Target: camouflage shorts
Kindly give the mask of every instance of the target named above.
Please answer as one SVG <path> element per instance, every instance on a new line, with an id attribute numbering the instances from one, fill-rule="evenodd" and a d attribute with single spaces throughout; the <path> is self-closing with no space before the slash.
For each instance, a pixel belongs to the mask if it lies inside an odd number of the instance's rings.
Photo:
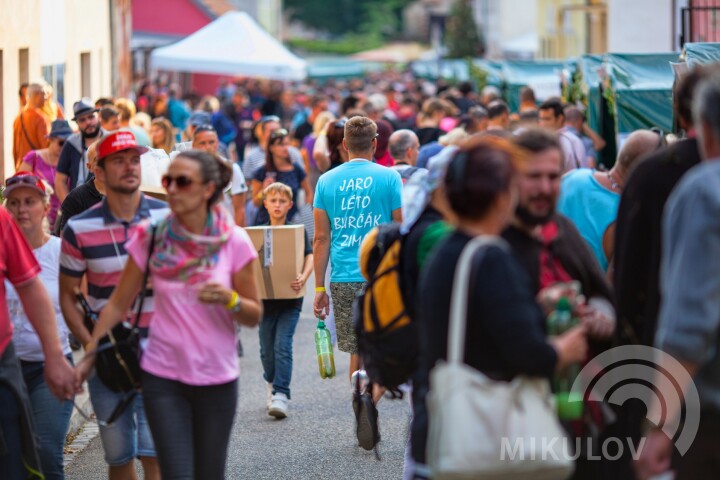
<path id="1" fill-rule="evenodd" d="M 336 327 L 338 350 L 352 354 L 358 354 L 358 348 L 357 340 L 353 323 L 353 302 L 358 291 L 363 287 L 364 283 L 359 282 L 355 283 L 330 283 L 330 289 L 331 297 Z"/>

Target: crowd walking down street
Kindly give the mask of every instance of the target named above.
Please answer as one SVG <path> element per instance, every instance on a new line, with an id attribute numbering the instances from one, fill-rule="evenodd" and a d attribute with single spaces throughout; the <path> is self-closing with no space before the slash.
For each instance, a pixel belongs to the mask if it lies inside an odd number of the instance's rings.
<path id="1" fill-rule="evenodd" d="M 717 479 L 720 468 L 720 68 L 712 65 L 691 67 L 677 80 L 672 97 L 676 132 L 639 127 L 622 138 L 611 162 L 600 162 L 609 143 L 587 125 L 584 104 L 555 96 L 538 101 L 529 85 L 512 101 L 495 87 L 420 78 L 409 69 L 383 71 L 344 81 L 280 82 L 240 77 L 201 99 L 162 78 L 144 81 L 132 98 L 78 98 L 66 116 L 44 83 L 31 83 L 20 93 L 25 102 L 14 123 L 12 174 L 3 181 L 0 214 L 0 480 L 52 479 L 171 480 L 272 479 L 448 479 L 651 480 L 673 472 L 677 480 Z M 628 388 L 629 379 L 643 382 L 639 391 Z M 88 421 L 72 433 L 78 414 Z M 620 355 L 621 373 L 609 360 Z"/>
<path id="2" fill-rule="evenodd" d="M 349 355 L 336 351 L 337 374 L 333 380 L 322 380 L 317 374 L 317 363 L 313 334 L 317 322 L 312 313 L 313 291 L 308 290 L 293 342 L 294 367 L 293 371 L 291 408 L 285 420 L 277 421 L 266 413 L 266 383 L 262 376 L 259 340 L 256 330 L 242 329 L 241 336 L 244 347 L 244 355 L 240 360 L 241 375 L 246 374 L 239 387 L 237 417 L 231 433 L 226 475 L 227 479 L 265 479 L 288 478 L 325 479 L 339 478 L 354 479 L 374 479 L 401 478 L 410 410 L 408 402 L 383 401 L 378 407 L 382 416 L 382 441 L 380 449 L 381 461 L 377 461 L 372 453 L 358 448 L 354 433 L 355 426 L 347 383 Z M 103 478 L 105 472 L 101 439 L 96 438 L 73 458 L 66 470 L 66 480 L 87 480 Z M 261 372 L 250 376 L 249 372 Z"/>

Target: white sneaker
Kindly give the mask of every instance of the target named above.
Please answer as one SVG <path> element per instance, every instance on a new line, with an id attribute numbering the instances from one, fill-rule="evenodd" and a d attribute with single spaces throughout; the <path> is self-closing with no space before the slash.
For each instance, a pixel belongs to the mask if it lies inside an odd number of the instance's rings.
<path id="1" fill-rule="evenodd" d="M 271 404 L 268 413 L 269 415 L 274 417 L 279 420 L 287 417 L 287 412 L 289 399 L 285 394 L 281 393 L 277 393 L 272 396 Z"/>
<path id="2" fill-rule="evenodd" d="M 267 393 L 266 398 L 266 410 L 270 410 L 271 406 L 273 394 L 272 393 L 273 387 L 271 383 L 266 382 L 266 389 Z"/>

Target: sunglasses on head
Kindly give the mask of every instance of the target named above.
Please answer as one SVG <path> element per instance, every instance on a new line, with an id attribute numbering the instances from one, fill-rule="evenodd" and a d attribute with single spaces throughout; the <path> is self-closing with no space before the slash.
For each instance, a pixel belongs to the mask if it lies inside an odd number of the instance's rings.
<path id="1" fill-rule="evenodd" d="M 184 175 L 180 175 L 175 177 L 166 174 L 162 178 L 161 183 L 164 189 L 168 190 L 173 183 L 181 190 L 190 187 L 194 182 L 194 180 Z"/>
<path id="2" fill-rule="evenodd" d="M 208 124 L 203 124 L 198 126 L 194 129 L 196 134 L 203 132 L 216 132 L 216 130 L 212 125 Z"/>
<path id="3" fill-rule="evenodd" d="M 650 128 L 650 130 L 659 136 L 658 145 L 657 143 L 656 150 L 657 150 L 661 149 L 667 145 L 667 142 L 665 138 L 664 133 L 659 127 L 654 127 Z"/>
<path id="4" fill-rule="evenodd" d="M 344 119 L 336 122 L 335 122 L 334 126 L 337 128 L 344 128 L 347 121 L 348 120 Z"/>
<path id="5" fill-rule="evenodd" d="M 270 139 L 273 140 L 286 137 L 290 133 L 285 129 L 280 129 L 276 130 L 271 134 Z"/>
<path id="6" fill-rule="evenodd" d="M 32 186 L 42 186 L 42 183 L 39 178 L 33 175 L 17 175 L 7 179 L 5 183 L 6 187 L 9 187 L 13 185 L 20 184 Z"/>

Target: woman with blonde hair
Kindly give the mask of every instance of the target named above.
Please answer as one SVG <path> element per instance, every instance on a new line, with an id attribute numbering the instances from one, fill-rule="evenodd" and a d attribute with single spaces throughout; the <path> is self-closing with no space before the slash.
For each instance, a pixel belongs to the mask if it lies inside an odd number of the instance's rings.
<path id="1" fill-rule="evenodd" d="M 34 433 L 40 442 L 38 452 L 43 472 L 48 479 L 63 479 L 63 449 L 72 411 L 73 400 L 58 401 L 52 394 L 44 377 L 46 366 L 40 338 L 29 319 L 20 297 L 12 285 L 6 282 L 7 305 L 13 326 L 12 342 L 21 366 L 23 379 L 29 395 L 34 425 Z M 50 210 L 51 187 L 40 177 L 30 172 L 21 172 L 6 180 L 3 192 L 6 207 L 31 248 L 41 268 L 39 277 L 49 294 L 57 322 L 57 334 L 65 356 L 72 365 L 71 351 L 68 340 L 69 331 L 59 306 L 59 272 L 61 240 L 49 234 L 47 228 L 47 216 Z"/>
<path id="2" fill-rule="evenodd" d="M 53 97 L 54 91 L 52 86 L 46 83 L 43 83 L 43 90 L 45 94 L 45 101 L 42 108 L 43 113 L 47 116 L 51 123 L 52 122 L 58 119 L 64 119 L 64 114 L 62 108 L 58 103 L 54 101 Z"/>
<path id="3" fill-rule="evenodd" d="M 135 125 L 134 118 L 137 112 L 134 102 L 126 98 L 117 98 L 114 103 L 114 107 L 120 112 L 120 124 L 121 128 L 127 128 L 131 130 L 135 136 L 139 145 L 144 146 L 150 146 L 151 144 L 150 138 L 145 129 L 139 126 Z"/>
<path id="4" fill-rule="evenodd" d="M 150 133 L 152 144 L 152 148 L 165 150 L 164 151 L 169 154 L 173 151 L 174 147 L 175 139 L 173 127 L 169 120 L 161 117 L 152 120 L 150 129 Z"/>

